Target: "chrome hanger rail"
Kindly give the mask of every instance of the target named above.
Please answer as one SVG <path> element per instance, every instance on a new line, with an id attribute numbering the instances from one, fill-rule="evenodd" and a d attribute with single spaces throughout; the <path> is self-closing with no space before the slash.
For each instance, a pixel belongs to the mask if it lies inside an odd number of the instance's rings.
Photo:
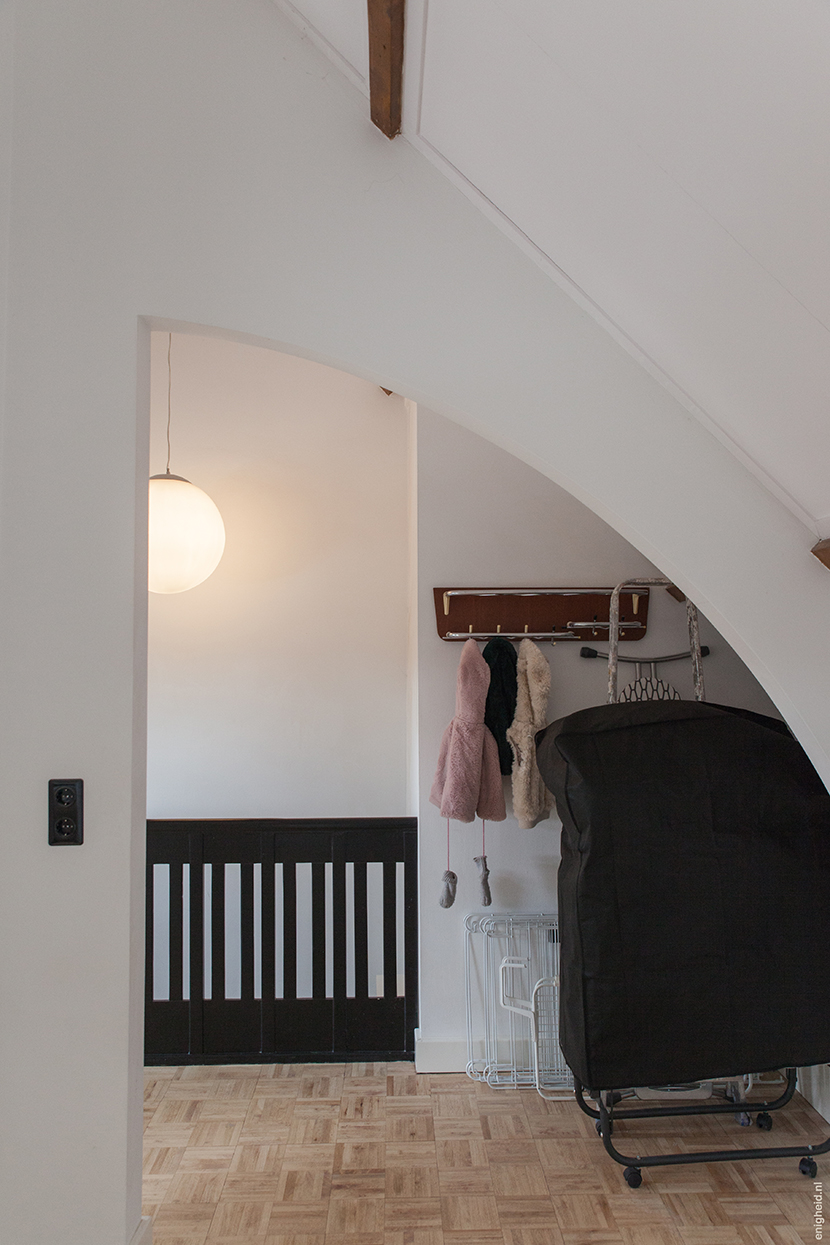
<path id="1" fill-rule="evenodd" d="M 474 639 L 479 640 L 489 640 L 496 636 L 510 640 L 528 639 L 546 641 L 555 641 L 559 639 L 576 639 L 580 638 L 577 632 L 572 630 L 558 631 L 503 631 L 498 627 L 494 630 L 479 632 L 470 630 L 466 632 L 446 632 L 442 638 L 448 640 Z M 568 626 L 580 626 L 588 624 L 568 624 Z M 631 624 L 623 624 L 627 627 Z"/>
<path id="2" fill-rule="evenodd" d="M 618 655 L 617 661 L 637 665 L 652 665 L 692 658 L 692 653 L 690 649 L 679 653 L 655 657 L 634 657 Z M 601 658 L 607 661 L 609 655 L 584 645 L 580 651 L 580 657 L 585 658 Z M 701 658 L 710 655 L 710 647 L 705 645 L 700 648 Z"/>

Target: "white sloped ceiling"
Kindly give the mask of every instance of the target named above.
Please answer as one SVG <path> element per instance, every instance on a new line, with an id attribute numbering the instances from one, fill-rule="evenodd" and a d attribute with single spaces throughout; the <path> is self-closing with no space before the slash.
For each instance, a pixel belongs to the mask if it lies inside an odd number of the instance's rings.
<path id="1" fill-rule="evenodd" d="M 830 535 L 830 244 L 830 9 L 812 0 L 479 0 L 408 0 L 404 134 L 497 220 L 685 402 L 790 509 L 821 535 Z M 348 61 L 365 85 L 365 5 L 359 0 L 277 0 L 303 18 L 323 48 Z"/>

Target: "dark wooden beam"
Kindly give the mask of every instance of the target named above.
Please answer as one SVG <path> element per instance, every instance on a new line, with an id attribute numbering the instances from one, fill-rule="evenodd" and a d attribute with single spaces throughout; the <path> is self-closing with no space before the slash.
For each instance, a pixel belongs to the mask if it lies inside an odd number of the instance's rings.
<path id="1" fill-rule="evenodd" d="M 814 546 L 811 551 L 823 565 L 830 568 L 830 539 L 822 539 Z"/>
<path id="2" fill-rule="evenodd" d="M 400 132 L 401 124 L 404 37 L 404 12 L 405 0 L 368 0 L 370 92 L 371 120 L 390 140 Z"/>

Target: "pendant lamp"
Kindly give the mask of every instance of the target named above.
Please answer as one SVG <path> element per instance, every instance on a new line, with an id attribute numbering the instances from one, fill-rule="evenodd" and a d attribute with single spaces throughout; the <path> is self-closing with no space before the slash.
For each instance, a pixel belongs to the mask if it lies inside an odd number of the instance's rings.
<path id="1" fill-rule="evenodd" d="M 170 333 L 168 348 L 168 418 L 167 431 L 168 455 L 166 472 L 150 477 L 149 487 L 149 590 L 156 593 L 169 594 L 186 591 L 207 579 L 217 566 L 222 556 L 225 543 L 224 525 L 218 508 L 207 494 L 189 481 L 170 472 L 170 426 L 172 374 L 170 360 L 173 337 Z"/>

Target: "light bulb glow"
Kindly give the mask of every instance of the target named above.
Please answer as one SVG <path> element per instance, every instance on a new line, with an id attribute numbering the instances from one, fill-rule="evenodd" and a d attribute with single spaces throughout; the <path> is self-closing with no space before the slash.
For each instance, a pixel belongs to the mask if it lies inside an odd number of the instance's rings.
<path id="1" fill-rule="evenodd" d="M 222 556 L 225 543 L 225 529 L 219 510 L 209 496 L 190 482 L 174 476 L 153 476 L 149 482 L 149 590 L 156 593 L 169 594 L 185 591 L 206 580 L 217 566 Z"/>

